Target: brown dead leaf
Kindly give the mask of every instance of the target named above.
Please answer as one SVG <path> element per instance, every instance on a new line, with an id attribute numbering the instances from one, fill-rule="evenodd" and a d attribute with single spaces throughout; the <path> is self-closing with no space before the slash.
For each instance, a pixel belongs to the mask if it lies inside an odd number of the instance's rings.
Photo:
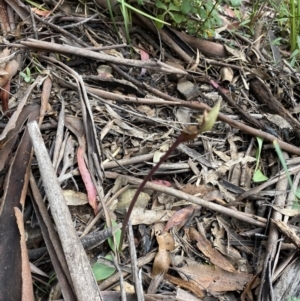
<path id="1" fill-rule="evenodd" d="M 189 219 L 193 213 L 194 212 L 194 208 L 193 206 L 189 206 L 182 209 L 181 209 L 172 215 L 172 216 L 167 223 L 165 227 L 164 231 L 167 231 L 176 226 L 176 227 L 178 230 L 185 225 L 185 224 Z"/>
<path id="2" fill-rule="evenodd" d="M 202 39 L 199 39 L 191 36 L 186 33 L 174 30 L 173 30 L 183 41 L 193 48 L 198 49 L 204 55 L 208 57 L 219 57 L 217 58 L 224 57 L 222 58 L 227 57 L 226 51 L 224 45 L 206 40 Z"/>
<path id="3" fill-rule="evenodd" d="M 277 206 L 269 204 L 265 204 L 265 206 L 269 206 L 273 208 L 275 210 L 284 215 L 292 217 L 300 214 L 300 211 L 297 209 L 281 208 Z"/>
<path id="4" fill-rule="evenodd" d="M 95 216 L 98 212 L 97 201 L 97 191 L 90 174 L 86 166 L 84 158 L 84 152 L 83 147 L 79 146 L 77 151 L 77 155 L 78 167 L 85 186 L 88 196 L 88 200 L 90 205 L 94 210 Z"/>
<path id="5" fill-rule="evenodd" d="M 247 284 L 241 296 L 241 301 L 252 301 L 254 300 L 252 292 L 252 290 L 255 286 L 255 283 L 258 284 L 257 282 L 258 278 L 258 275 L 255 275 Z"/>
<path id="6" fill-rule="evenodd" d="M 232 82 L 234 74 L 232 69 L 228 67 L 222 67 L 220 70 L 220 80 L 224 83 L 228 84 Z"/>
<path id="7" fill-rule="evenodd" d="M 150 108 L 149 106 L 145 105 L 141 105 L 137 107 L 137 110 L 142 113 L 146 114 L 146 116 L 150 117 L 154 117 L 155 115 L 155 110 Z"/>
<path id="8" fill-rule="evenodd" d="M 7 63 L 12 59 L 6 59 L 10 57 L 10 49 L 6 48 L 4 48 L 0 54 L 0 69 L 1 73 L 3 70 L 5 74 L 6 73 L 8 72 L 4 71 L 5 65 Z"/>
<path id="9" fill-rule="evenodd" d="M 189 183 L 185 185 L 181 190 L 186 193 L 193 195 L 199 195 L 200 197 L 204 196 L 209 193 L 212 189 L 204 185 L 201 185 L 197 186 Z"/>
<path id="10" fill-rule="evenodd" d="M 213 222 L 211 226 L 211 232 L 212 234 L 215 238 L 213 242 L 213 247 L 218 250 L 221 254 L 225 255 L 227 259 L 231 262 L 231 264 L 235 266 L 238 271 L 247 273 L 251 273 L 252 271 L 251 267 L 249 265 L 248 260 L 242 257 L 239 251 L 234 248 L 234 247 L 230 245 L 224 244 L 225 238 L 225 228 L 227 233 L 227 237 L 232 237 L 234 233 L 234 229 L 228 225 L 228 227 L 225 223 L 225 220 L 218 216 L 217 219 L 218 222 Z"/>
<path id="11" fill-rule="evenodd" d="M 192 228 L 189 228 L 189 235 L 191 239 L 197 241 L 197 246 L 202 253 L 207 257 L 209 258 L 212 263 L 228 272 L 236 272 L 236 270 L 228 260 L 223 256 L 215 249 L 212 246 L 210 241 L 203 234 L 199 232 L 194 228 L 190 227 Z"/>
<path id="12" fill-rule="evenodd" d="M 158 253 L 157 253 L 153 263 L 152 276 L 156 276 L 160 274 L 164 274 L 168 271 L 170 264 L 170 260 L 168 251 L 164 250 L 159 250 Z"/>
<path id="13" fill-rule="evenodd" d="M 15 60 L 10 60 L 6 65 L 4 71 L 0 77 L 0 87 L 2 88 L 0 94 L 0 99 L 2 103 L 2 107 L 3 111 L 4 112 L 8 111 L 8 102 L 10 94 L 10 82 L 11 78 L 15 75 L 18 69 L 19 65 L 19 63 Z"/>
<path id="14" fill-rule="evenodd" d="M 33 285 L 32 280 L 30 267 L 26 244 L 25 233 L 23 215 L 20 209 L 14 206 L 14 210 L 16 219 L 20 234 L 21 259 L 21 263 L 22 267 L 21 269 L 22 277 L 22 301 L 34 301 Z"/>
<path id="15" fill-rule="evenodd" d="M 175 211 L 169 210 L 145 210 L 141 208 L 134 208 L 131 215 L 131 219 L 132 225 L 146 224 L 147 225 L 153 224 L 159 222 L 164 222 L 168 221 L 171 216 L 175 213 Z"/>
<path id="16" fill-rule="evenodd" d="M 51 12 L 52 11 L 42 10 L 37 9 L 39 8 L 33 7 L 35 8 L 31 8 L 32 12 L 33 12 L 38 15 L 41 16 L 46 16 L 50 14 Z"/>
<path id="17" fill-rule="evenodd" d="M 152 277 L 160 274 L 164 274 L 168 271 L 170 264 L 170 262 L 169 251 L 173 250 L 175 246 L 175 242 L 171 233 L 166 232 L 162 232 L 161 234 L 156 235 L 156 238 L 159 246 L 158 249 L 159 249 L 154 260 L 152 273 Z"/>
<path id="18" fill-rule="evenodd" d="M 3 112 L 7 112 L 9 108 L 8 105 L 9 98 L 10 94 L 10 81 L 8 81 L 3 87 L 0 92 L 0 99 L 2 103 L 2 108 Z"/>
<path id="19" fill-rule="evenodd" d="M 119 120 L 115 120 L 115 124 L 118 126 L 114 126 L 113 129 L 114 130 L 119 133 L 134 137 L 142 139 L 146 139 L 150 141 L 152 141 L 154 140 L 152 136 L 146 131 L 144 131 L 136 127 L 131 126 L 126 123 L 123 121 Z"/>
<path id="20" fill-rule="evenodd" d="M 3 87 L 17 72 L 19 67 L 19 63 L 15 60 L 10 60 L 5 66 L 4 71 L 7 73 L 0 77 L 0 87 Z"/>
<path id="21" fill-rule="evenodd" d="M 187 266 L 181 267 L 176 269 L 184 280 L 188 280 L 193 283 L 208 291 L 212 292 L 231 291 L 242 290 L 247 282 L 252 278 L 252 274 L 240 273 L 237 272 L 233 273 L 224 270 L 216 266 L 204 265 L 191 260 L 187 260 L 188 264 Z"/>
<path id="22" fill-rule="evenodd" d="M 203 290 L 202 291 L 198 284 L 196 284 L 193 282 L 187 281 L 173 276 L 169 274 L 166 274 L 165 277 L 167 280 L 176 285 L 180 287 L 182 287 L 191 291 L 197 296 L 202 299 L 203 298 L 205 297 L 205 294 Z"/>
<path id="23" fill-rule="evenodd" d="M 17 109 L 14 112 L 12 116 L 9 120 L 6 126 L 0 136 L 0 140 L 3 140 L 10 131 L 15 128 L 18 119 L 27 101 L 33 90 L 37 85 L 41 85 L 46 77 L 44 78 L 38 76 L 35 81 L 35 82 L 30 85 L 27 89 L 26 92 L 23 96 L 19 101 Z"/>

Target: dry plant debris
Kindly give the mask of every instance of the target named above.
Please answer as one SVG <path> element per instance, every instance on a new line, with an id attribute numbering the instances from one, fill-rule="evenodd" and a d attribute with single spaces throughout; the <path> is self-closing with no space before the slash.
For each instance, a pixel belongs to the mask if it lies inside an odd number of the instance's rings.
<path id="1" fill-rule="evenodd" d="M 127 43 L 117 2 L 112 7 L 116 20 L 111 22 L 106 1 L 98 0 L 87 5 L 76 1 L 46 1 L 42 7 L 34 7 L 35 3 L 1 0 L 0 6 L 1 40 L 0 67 L 1 130 L 0 137 L 1 202 L 0 209 L 0 300 L 184 300 L 283 300 L 300 295 L 299 260 L 299 209 L 296 196 L 300 175 L 299 73 L 285 62 L 285 53 L 268 42 L 263 27 L 257 27 L 254 36 L 246 38 L 247 31 L 238 20 L 234 10 L 224 5 L 223 26 L 217 29 L 219 40 L 200 39 L 166 26 L 159 30 L 144 15 L 132 13 L 131 44 Z M 131 214 L 129 231 L 119 251 L 121 224 L 139 185 L 184 130 L 202 122 L 204 111 L 208 112 L 220 100 L 221 106 L 217 121 L 212 130 L 196 135 L 194 140 L 181 144 L 159 168 L 140 194 Z M 278 140 L 288 172 L 283 169 L 272 144 L 274 140 Z M 103 271 L 101 281 L 96 281 L 91 268 L 97 262 Z M 268 179 L 261 182 L 252 179 L 257 170 Z M 268 14 L 262 18 L 272 18 L 272 11 L 265 7 Z M 107 267 L 111 273 L 104 277 Z M 271 60 L 276 56 L 277 65 Z"/>

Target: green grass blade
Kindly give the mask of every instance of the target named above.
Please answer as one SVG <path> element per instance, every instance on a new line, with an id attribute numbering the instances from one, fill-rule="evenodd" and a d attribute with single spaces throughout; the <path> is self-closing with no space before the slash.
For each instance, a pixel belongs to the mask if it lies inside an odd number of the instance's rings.
<path id="1" fill-rule="evenodd" d="M 275 149 L 285 172 L 290 186 L 293 194 L 295 197 L 296 198 L 299 198 L 300 194 L 299 188 L 297 189 L 296 190 L 293 184 L 292 179 L 289 173 L 286 163 L 285 159 L 278 143 L 275 139 L 273 142 L 273 144 Z M 298 208 L 299 206 L 298 202 L 295 202 L 298 200 L 296 199 L 293 205 L 294 208 Z"/>
<path id="2" fill-rule="evenodd" d="M 121 0 L 118 0 L 119 4 L 122 1 L 124 2 L 124 6 L 134 11 L 135 12 L 144 16 L 155 21 L 156 22 L 161 23 L 165 25 L 172 25 L 169 23 L 164 21 L 154 17 L 155 16 L 152 16 L 136 8 L 122 0 Z"/>

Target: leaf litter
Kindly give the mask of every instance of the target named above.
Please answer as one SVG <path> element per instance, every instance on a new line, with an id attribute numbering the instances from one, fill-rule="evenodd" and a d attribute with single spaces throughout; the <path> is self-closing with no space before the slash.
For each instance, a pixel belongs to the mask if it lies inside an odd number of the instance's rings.
<path id="1" fill-rule="evenodd" d="M 225 43 L 199 39 L 169 28 L 160 30 L 161 47 L 157 42 L 157 30 L 142 15 L 133 20 L 132 41 L 134 51 L 120 40 L 110 23 L 105 22 L 89 8 L 78 4 L 81 9 L 86 8 L 87 15 L 76 14 L 72 3 L 65 3 L 72 12 L 67 16 L 64 5 L 50 6 L 44 11 L 31 7 L 32 18 L 27 18 L 29 6 L 18 6 L 12 1 L 8 6 L 22 23 L 21 30 L 33 29 L 26 40 L 15 36 L 5 41 L 0 57 L 0 76 L 2 111 L 0 160 L 2 189 L 0 228 L 6 235 L 1 246 L 2 254 L 16 254 L 2 261 L 1 283 L 11 283 L 14 278 L 24 280 L 14 283 L 15 290 L 1 291 L 2 300 L 20 300 L 22 291 L 26 292 L 26 300 L 50 296 L 58 288 L 57 299 L 76 300 L 116 300 L 121 297 L 142 300 L 198 300 L 206 297 L 215 300 L 260 300 L 263 296 L 273 291 L 273 301 L 299 295 L 299 279 L 295 275 L 300 261 L 297 257 L 299 210 L 295 194 L 299 179 L 299 123 L 298 118 L 299 74 L 284 64 L 274 65 L 261 46 L 224 29 L 232 26 L 242 33 L 241 25 L 224 16 L 224 26 L 216 30 Z M 126 235 L 122 250 L 117 249 L 120 226 L 135 192 L 143 179 L 169 149 L 182 129 L 195 125 L 221 98 L 220 115 L 213 128 L 177 148 L 146 185 L 132 213 L 133 235 Z M 24 248 L 24 232 L 20 223 L 24 223 L 26 229 L 40 228 L 43 238 L 27 245 L 27 257 Z M 278 140 L 294 187 L 289 185 L 272 144 L 274 140 Z M 26 125 L 33 120 L 39 121 L 41 133 L 27 134 Z M 13 25 L 2 20 L 4 34 L 14 33 Z M 98 266 L 99 282 L 95 282 L 91 267 Z M 57 280 L 45 284 L 42 273 Z M 39 158 L 37 149 L 47 147 L 43 158 Z M 42 175 L 45 168 L 53 168 L 54 174 Z M 55 22 L 47 16 L 58 11 Z M 56 206 L 55 197 L 60 198 L 64 205 Z M 55 194 L 49 183 L 54 183 L 59 194 Z M 296 287 L 288 291 L 284 288 L 296 283 Z M 235 17 L 235 11 L 227 7 L 228 12 Z M 14 220 L 4 215 L 7 209 Z M 33 290 L 33 284 L 44 289 Z M 66 24 L 71 25 L 70 30 L 63 29 Z M 31 156 L 31 140 L 35 150 Z M 13 194 L 14 203 L 7 202 Z M 21 162 L 22 168 L 16 167 L 16 162 Z M 105 9 L 107 2 L 98 4 Z M 160 59 L 162 50 L 166 58 Z"/>

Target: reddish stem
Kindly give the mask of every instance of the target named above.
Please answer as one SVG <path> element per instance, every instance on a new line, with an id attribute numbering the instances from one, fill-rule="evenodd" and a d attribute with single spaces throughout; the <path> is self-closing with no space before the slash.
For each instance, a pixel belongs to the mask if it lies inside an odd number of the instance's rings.
<path id="1" fill-rule="evenodd" d="M 171 146 L 164 156 L 162 156 L 160 160 L 152 169 L 147 176 L 146 176 L 141 184 L 136 191 L 134 196 L 131 202 L 126 215 L 123 222 L 122 226 L 122 230 L 120 242 L 120 249 L 119 249 L 121 252 L 124 237 L 127 225 L 129 221 L 133 208 L 134 207 L 140 193 L 143 189 L 146 184 L 157 170 L 162 163 L 168 159 L 168 158 L 178 146 L 180 143 L 185 142 L 194 138 L 196 138 L 192 135 L 188 135 L 187 133 L 182 132 L 181 134 L 175 141 Z"/>

